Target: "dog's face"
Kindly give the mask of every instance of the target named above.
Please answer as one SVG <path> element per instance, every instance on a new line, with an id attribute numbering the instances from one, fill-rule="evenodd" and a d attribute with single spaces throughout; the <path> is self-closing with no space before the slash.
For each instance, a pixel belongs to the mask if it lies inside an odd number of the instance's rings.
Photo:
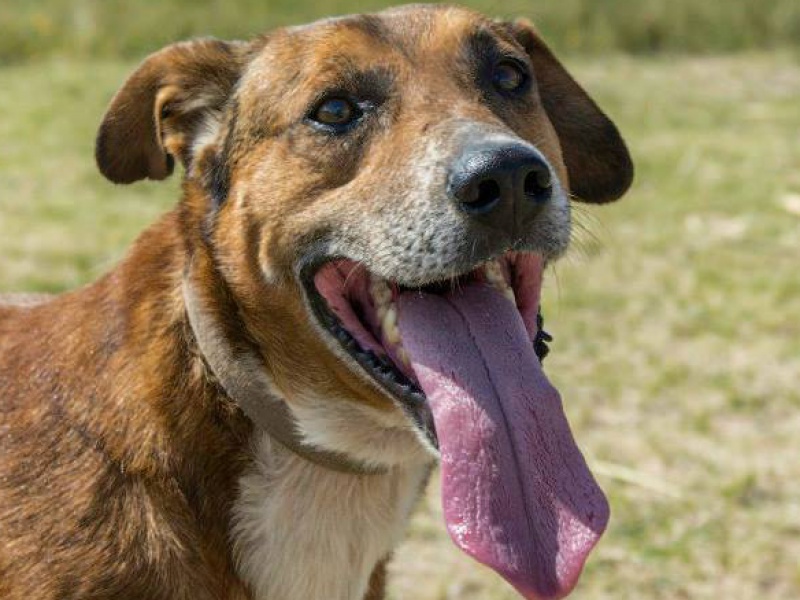
<path id="1" fill-rule="evenodd" d="M 392 436 L 379 435 L 384 459 L 390 463 L 418 456 L 419 445 L 406 434 L 417 429 L 418 439 L 436 444 L 428 412 L 412 379 L 394 364 L 405 360 L 383 340 L 385 307 L 375 307 L 375 297 L 409 287 L 454 285 L 492 260 L 508 275 L 509 252 L 533 253 L 548 261 L 566 250 L 570 230 L 569 194 L 589 202 L 606 202 L 623 194 L 631 179 L 630 161 L 616 130 L 554 58 L 527 23 L 498 23 L 464 9 L 416 6 L 373 15 L 339 18 L 275 32 L 251 43 L 193 42 L 168 47 L 144 63 L 115 98 L 98 137 L 98 162 L 105 175 L 118 182 L 167 177 L 176 158 L 186 165 L 188 185 L 207 199 L 204 222 L 217 264 L 245 307 L 268 358 L 275 384 L 302 413 L 307 398 L 314 397 L 312 413 L 324 405 L 323 421 L 361 418 L 353 402 L 386 412 L 367 426 L 376 432 L 388 424 Z M 339 440 L 322 423 L 306 427 L 314 440 L 374 461 L 377 438 L 363 434 L 364 448 Z"/>
<path id="2" fill-rule="evenodd" d="M 266 271 L 279 278 L 297 270 L 299 260 L 309 260 L 309 238 L 317 244 L 320 261 L 333 255 L 352 258 L 376 275 L 410 287 L 440 281 L 463 273 L 510 248 L 532 248 L 554 257 L 565 249 L 568 235 L 568 203 L 559 181 L 568 179 L 557 138 L 538 97 L 530 59 L 507 27 L 484 21 L 467 11 L 404 10 L 379 17 L 348 18 L 285 32 L 270 40 L 245 72 L 237 98 L 239 120 L 251 125 L 243 132 L 248 147 L 232 168 L 232 194 L 245 196 L 272 239 L 260 258 Z M 495 207 L 486 206 L 500 190 L 486 190 L 487 198 L 459 201 L 454 190 L 480 160 L 531 161 L 541 161 L 541 173 L 532 173 L 528 183 L 536 196 L 540 178 L 545 178 L 550 201 L 525 205 L 526 213 L 515 215 L 512 202 Z"/>
<path id="3" fill-rule="evenodd" d="M 498 23 L 459 8 L 411 7 L 374 15 L 346 17 L 278 31 L 250 44 L 201 41 L 171 46 L 144 63 L 115 98 L 98 136 L 98 162 L 106 175 L 119 182 L 168 176 L 175 157 L 185 164 L 190 187 L 206 198 L 205 232 L 219 266 L 252 319 L 277 386 L 302 413 L 309 397 L 335 421 L 355 419 L 353 402 L 378 409 L 394 435 L 381 437 L 385 461 L 402 461 L 418 454 L 405 433 L 419 428 L 422 440 L 436 444 L 428 411 L 416 385 L 401 366 L 408 359 L 382 338 L 397 336 L 376 299 L 408 287 L 455 285 L 493 261 L 508 277 L 509 252 L 533 253 L 547 261 L 565 252 L 570 234 L 569 197 L 601 203 L 623 194 L 631 179 L 630 161 L 614 127 L 567 74 L 526 23 Z M 339 443 L 319 425 L 309 424 L 307 433 L 338 450 L 355 451 L 351 442 Z M 375 460 L 373 435 L 364 435 L 366 457 Z"/>
<path id="4" fill-rule="evenodd" d="M 516 443 L 497 442 L 493 407 L 501 406 L 509 438 L 558 448 L 570 476 L 553 475 L 545 461 L 529 467 L 544 473 L 529 496 L 552 484 L 558 506 L 542 501 L 538 512 L 552 514 L 534 534 L 536 549 L 521 538 L 519 556 L 546 556 L 528 571 L 543 571 L 532 585 L 513 560 L 493 555 L 495 546 L 463 538 L 458 544 L 502 572 L 526 595 L 570 588 L 583 562 L 557 553 L 564 531 L 583 540 L 577 547 L 591 547 L 608 511 L 584 476 L 580 493 L 560 491 L 559 485 L 586 470 L 557 413 L 527 415 L 542 409 L 520 403 L 518 389 L 531 390 L 528 404 L 552 405 L 546 380 L 514 380 L 541 371 L 530 347 L 540 333 L 537 318 L 542 267 L 566 251 L 570 233 L 570 198 L 599 203 L 617 199 L 631 183 L 632 163 L 614 126 L 566 72 L 526 22 L 500 23 L 456 7 L 414 6 L 372 15 L 341 18 L 280 30 L 249 43 L 199 41 L 171 46 L 145 61 L 113 100 L 98 135 L 97 158 L 102 172 L 117 183 L 168 176 L 176 158 L 186 167 L 185 234 L 194 253 L 207 253 L 238 305 L 238 323 L 258 345 L 267 371 L 309 442 L 365 462 L 387 466 L 428 461 L 441 443 L 445 493 L 454 485 L 454 503 L 444 511 L 463 516 L 471 509 L 457 506 L 470 471 L 489 455 L 476 497 L 490 503 L 498 473 L 519 468 L 526 459 L 510 459 Z M 467 531 L 497 529 L 476 517 Z M 596 499 L 576 506 L 576 496 Z M 509 521 L 502 508 L 496 524 Z"/>

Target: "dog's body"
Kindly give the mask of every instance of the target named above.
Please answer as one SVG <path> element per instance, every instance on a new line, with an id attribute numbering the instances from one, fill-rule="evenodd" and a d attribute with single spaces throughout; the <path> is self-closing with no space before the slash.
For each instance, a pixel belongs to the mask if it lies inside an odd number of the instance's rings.
<path id="1" fill-rule="evenodd" d="M 406 380 L 397 373 L 379 386 L 348 338 L 339 347 L 320 322 L 319 298 L 303 286 L 312 279 L 326 299 L 322 265 L 335 256 L 363 262 L 369 271 L 414 287 L 462 274 L 514 247 L 550 259 L 563 252 L 569 233 L 567 188 L 593 202 L 619 197 L 631 181 L 630 163 L 614 128 L 556 62 L 527 25 L 494 23 L 462 9 L 418 7 L 373 16 L 353 17 L 280 31 L 248 44 L 201 41 L 172 46 L 147 60 L 114 99 L 98 136 L 97 159 L 103 173 L 118 183 L 168 176 L 175 158 L 187 168 L 183 201 L 141 236 L 119 267 L 88 287 L 50 299 L 37 298 L 0 305 L 0 598 L 354 600 L 383 598 L 385 565 L 435 462 L 437 441 L 428 413 L 395 389 Z M 527 162 L 526 193 L 546 196 L 534 215 L 512 217 L 515 239 L 480 234 L 439 188 L 456 185 L 448 169 L 475 139 L 520 146 Z M 477 93 L 470 74 L 491 53 L 510 54 L 521 64 L 532 60 L 538 90 L 520 92 L 542 100 L 500 100 Z M 507 65 L 489 81 L 510 93 L 520 76 Z M 505 175 L 497 175 L 500 204 L 505 203 Z M 468 214 L 477 204 L 455 193 Z M 556 178 L 555 188 L 540 166 L 547 164 Z M 537 188 L 530 171 L 547 180 Z"/>
<path id="2" fill-rule="evenodd" d="M 0 343 L 5 369 L 14 369 L 23 398 L 46 398 L 48 402 L 23 402 L 6 394 L 3 400 L 2 573 L 1 598 L 188 598 L 252 598 L 234 567 L 234 555 L 256 591 L 261 579 L 271 598 L 362 598 L 372 572 L 397 540 L 427 468 L 421 465 L 378 476 L 354 477 L 313 465 L 260 435 L 207 378 L 201 359 L 189 350 L 180 297 L 162 283 L 172 280 L 179 286 L 184 266 L 174 213 L 141 237 L 120 270 L 132 269 L 128 275 L 106 277 L 86 289 L 40 304 L 41 298 L 15 299 L 34 306 L 0 309 Z M 116 354 L 121 345 L 137 349 L 137 356 Z M 373 598 L 380 598 L 381 575 L 378 570 Z M 395 504 L 396 515 L 385 510 Z M 97 335 L 97 345 L 86 341 Z M 113 315 L 100 307 L 113 307 Z"/>

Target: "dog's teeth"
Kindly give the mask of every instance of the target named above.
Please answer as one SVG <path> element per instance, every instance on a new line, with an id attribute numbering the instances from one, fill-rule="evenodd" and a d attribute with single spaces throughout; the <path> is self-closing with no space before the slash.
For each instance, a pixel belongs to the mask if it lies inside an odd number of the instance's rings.
<path id="1" fill-rule="evenodd" d="M 385 330 L 385 336 L 387 341 L 391 344 L 395 345 L 399 343 L 401 339 L 399 331 L 396 326 L 393 329 Z"/>
<path id="2" fill-rule="evenodd" d="M 402 364 L 407 368 L 411 368 L 410 359 L 406 350 L 401 346 L 398 351 L 398 356 Z"/>
<path id="3" fill-rule="evenodd" d="M 382 279 L 372 278 L 370 284 L 370 291 L 376 306 L 379 310 L 383 306 L 387 305 L 391 302 L 392 296 L 391 290 L 387 282 Z"/>
<path id="4" fill-rule="evenodd" d="M 397 327 L 397 313 L 394 306 L 390 306 L 387 310 L 381 321 L 382 328 L 385 339 L 392 344 L 396 344 L 400 342 L 400 335 L 399 330 Z"/>
<path id="5" fill-rule="evenodd" d="M 486 264 L 484 268 L 484 274 L 487 282 L 501 292 L 508 298 L 513 301 L 515 301 L 515 299 L 513 291 L 506 281 L 502 271 L 502 268 L 497 261 L 493 261 Z"/>
<path id="6" fill-rule="evenodd" d="M 496 285 L 500 283 L 503 279 L 501 270 L 499 266 L 496 261 L 492 261 L 485 264 L 484 269 L 484 273 L 487 280 L 490 284 Z"/>
<path id="7" fill-rule="evenodd" d="M 391 290 L 387 282 L 382 279 L 373 278 L 370 283 L 370 291 L 373 301 L 378 319 L 378 321 L 382 324 L 386 318 L 386 315 L 391 306 L 392 296 Z"/>
<path id="8" fill-rule="evenodd" d="M 513 290 L 506 281 L 500 264 L 496 261 L 491 261 L 484 266 L 484 273 L 487 284 L 488 283 L 499 291 L 512 302 L 515 303 L 516 299 Z"/>

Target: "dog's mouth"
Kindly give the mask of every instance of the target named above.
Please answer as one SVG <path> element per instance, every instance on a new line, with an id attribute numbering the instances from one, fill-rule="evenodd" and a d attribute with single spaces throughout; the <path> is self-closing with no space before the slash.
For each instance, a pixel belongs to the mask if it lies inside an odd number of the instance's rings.
<path id="1" fill-rule="evenodd" d="M 537 276 L 543 260 L 536 254 L 509 252 L 502 257 L 483 263 L 464 274 L 418 286 L 409 286 L 374 275 L 361 263 L 347 259 L 334 259 L 324 264 L 314 275 L 311 294 L 318 318 L 327 331 L 359 365 L 394 397 L 402 401 L 414 414 L 428 410 L 425 397 L 403 344 L 398 324 L 398 306 L 401 296 L 445 295 L 457 293 L 471 285 L 488 285 L 516 305 L 539 360 L 547 354 L 549 337 L 539 326 L 540 319 L 538 314 L 539 280 Z M 419 415 L 422 426 L 433 445 L 438 445 L 434 431 L 425 415 Z"/>
<path id="2" fill-rule="evenodd" d="M 609 507 L 572 438 L 558 394 L 542 372 L 541 361 L 545 348 L 538 315 L 544 259 L 538 254 L 513 252 L 479 265 L 460 276 L 412 288 L 371 274 L 364 264 L 343 258 L 327 260 L 302 279 L 314 314 L 331 339 L 399 402 L 440 449 L 444 513 L 452 539 L 466 552 L 496 570 L 527 598 L 557 598 L 566 595 L 574 586 L 588 554 L 605 528 Z"/>

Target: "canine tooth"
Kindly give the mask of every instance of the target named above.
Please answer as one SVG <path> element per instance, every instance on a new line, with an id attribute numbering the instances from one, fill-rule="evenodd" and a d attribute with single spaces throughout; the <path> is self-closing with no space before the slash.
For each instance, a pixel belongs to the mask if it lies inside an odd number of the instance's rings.
<path id="1" fill-rule="evenodd" d="M 505 281 L 500 265 L 495 261 L 486 264 L 484 271 L 487 282 L 502 291 L 508 286 Z"/>
<path id="2" fill-rule="evenodd" d="M 486 281 L 507 297 L 510 301 L 515 303 L 516 301 L 515 295 L 513 290 L 506 281 L 502 271 L 501 265 L 496 261 L 491 262 L 486 264 L 484 270 Z"/>
<path id="3" fill-rule="evenodd" d="M 398 351 L 398 356 L 403 365 L 407 367 L 411 367 L 410 360 L 407 351 L 402 346 Z"/>
<path id="4" fill-rule="evenodd" d="M 400 335 L 396 324 L 397 314 L 396 309 L 392 306 L 387 309 L 387 310 L 381 322 L 384 335 L 387 341 L 393 344 L 397 344 L 400 340 Z"/>
<path id="5" fill-rule="evenodd" d="M 391 344 L 395 345 L 399 343 L 401 339 L 398 328 L 396 326 L 390 329 L 384 329 L 384 336 L 387 342 Z"/>
<path id="6" fill-rule="evenodd" d="M 392 329 L 387 331 L 386 332 L 386 340 L 392 344 L 396 344 L 400 342 L 400 336 L 399 331 L 396 327 Z"/>
<path id="7" fill-rule="evenodd" d="M 484 270 L 486 274 L 490 279 L 494 279 L 501 274 L 500 271 L 499 266 L 496 261 L 492 261 L 485 264 Z"/>

